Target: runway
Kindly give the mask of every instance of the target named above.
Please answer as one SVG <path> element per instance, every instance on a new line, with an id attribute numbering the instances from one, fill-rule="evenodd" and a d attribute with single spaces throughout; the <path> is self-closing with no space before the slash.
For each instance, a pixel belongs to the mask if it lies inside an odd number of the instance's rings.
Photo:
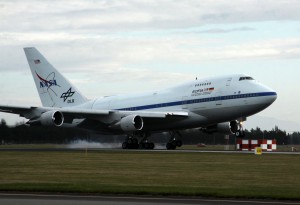
<path id="1" fill-rule="evenodd" d="M 254 200 L 232 199 L 214 199 L 212 198 L 208 199 L 204 198 L 170 197 L 162 197 L 140 196 L 116 196 L 94 195 L 56 194 L 40 194 L 4 193 L 0 193 L 0 205 L 38 205 L 42 204 L 47 205 L 100 205 L 165 205 L 177 204 L 175 205 L 185 205 L 189 204 L 191 205 L 195 204 L 200 205 L 220 205 L 218 204 L 227 205 L 292 205 L 300 205 L 300 201 L 286 201 L 264 200 Z"/>
<path id="2" fill-rule="evenodd" d="M 136 149 L 138 150 L 132 149 L 127 149 L 107 148 L 1 148 L 0 146 L 0 152 L 3 151 L 30 151 L 49 152 L 62 151 L 62 152 L 83 151 L 105 151 L 109 152 L 113 151 L 128 152 L 163 152 L 184 153 L 213 153 L 234 154 L 254 154 L 254 152 L 252 151 L 236 151 L 232 150 L 228 151 L 214 150 L 208 150 L 188 149 L 179 149 L 175 150 L 157 149 L 152 150 Z M 263 152 L 263 154 L 275 154 L 294 155 L 300 155 L 300 152 L 283 152 L 276 151 L 272 152 Z"/>

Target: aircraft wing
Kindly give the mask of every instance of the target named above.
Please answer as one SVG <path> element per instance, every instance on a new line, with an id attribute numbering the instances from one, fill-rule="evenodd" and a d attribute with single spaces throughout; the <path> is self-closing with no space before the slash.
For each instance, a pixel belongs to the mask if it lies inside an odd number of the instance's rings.
<path id="1" fill-rule="evenodd" d="M 30 107 L 12 106 L 4 105 L 0 105 L 0 112 L 12 113 L 13 114 L 18 114 L 22 117 L 24 117 L 28 119 L 30 119 L 34 114 L 34 109 L 35 111 L 36 107 Z"/>
<path id="2" fill-rule="evenodd" d="M 149 118 L 164 118 L 169 116 L 186 117 L 188 116 L 188 112 L 180 111 L 161 112 L 153 111 L 132 111 L 110 110 L 98 110 L 74 108 L 62 108 L 42 107 L 16 106 L 0 105 L 0 112 L 4 112 L 8 113 L 17 114 L 28 119 L 35 117 L 45 112 L 54 110 L 62 112 L 62 113 L 74 118 L 93 118 L 99 116 L 106 116 L 114 113 L 115 114 L 125 116 L 131 115 L 133 114 L 138 115 L 142 117 Z"/>
<path id="3" fill-rule="evenodd" d="M 36 118 L 40 116 L 42 114 L 49 111 L 59 111 L 68 115 L 74 118 L 81 118 L 91 116 L 103 115 L 107 115 L 109 114 L 109 110 L 89 110 L 81 109 L 83 110 L 73 109 L 75 110 L 61 108 L 43 107 L 31 107 L 11 106 L 6 106 L 0 105 L 0 112 L 12 113 L 13 114 L 18 114 L 22 117 L 24 117 L 28 119 Z"/>
<path id="4" fill-rule="evenodd" d="M 51 121 L 57 118 L 54 114 L 58 112 L 60 117 L 59 118 L 64 120 L 64 124 L 65 123 L 71 123 L 76 119 L 82 119 L 86 122 L 90 120 L 94 122 L 97 121 L 102 124 L 106 124 L 108 126 L 119 122 L 123 118 L 130 116 L 138 116 L 144 119 L 156 119 L 160 118 L 162 121 L 166 118 L 175 120 L 188 117 L 189 113 L 182 111 L 159 112 L 151 111 L 133 111 L 111 110 L 97 110 L 77 108 L 72 107 L 64 108 L 42 107 L 29 107 L 11 106 L 5 105 L 7 106 L 0 105 L 0 112 L 12 113 L 13 114 L 18 114 L 22 117 L 29 119 L 29 124 L 39 122 L 43 120 L 50 124 L 46 124 L 51 125 Z M 60 126 L 63 122 L 60 122 L 59 124 Z M 40 123 L 43 124 L 43 122 Z"/>

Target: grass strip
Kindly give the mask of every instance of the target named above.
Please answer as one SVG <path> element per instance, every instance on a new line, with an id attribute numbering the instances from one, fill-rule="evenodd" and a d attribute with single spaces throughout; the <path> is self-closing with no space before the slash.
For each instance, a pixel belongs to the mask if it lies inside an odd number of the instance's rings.
<path id="1" fill-rule="evenodd" d="M 86 153 L 82 151 L 62 152 L 47 152 L 41 151 L 27 152 L 2 151 L 0 155 L 0 191 L 7 191 L 63 192 L 121 194 L 175 195 L 188 196 L 198 196 L 248 198 L 293 199 L 300 199 L 300 159 L 298 155 L 268 155 L 256 156 L 252 154 L 193 153 L 151 152 L 100 151 L 90 151 Z"/>

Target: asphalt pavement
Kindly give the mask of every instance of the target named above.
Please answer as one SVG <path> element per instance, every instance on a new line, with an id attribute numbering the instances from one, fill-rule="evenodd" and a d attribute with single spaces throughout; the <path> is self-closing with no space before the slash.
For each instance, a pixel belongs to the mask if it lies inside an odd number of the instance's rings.
<path id="1" fill-rule="evenodd" d="M 65 205 L 134 205 L 169 205 L 173 204 L 180 205 L 191 205 L 195 204 L 200 205 L 300 205 L 300 201 L 281 201 L 261 200 L 227 199 L 199 198 L 177 197 L 162 197 L 140 196 L 116 196 L 94 195 L 80 195 L 72 194 L 68 195 L 62 194 L 38 194 L 30 193 L 32 194 L 14 193 L 0 193 L 0 204 L 3 205 Z"/>

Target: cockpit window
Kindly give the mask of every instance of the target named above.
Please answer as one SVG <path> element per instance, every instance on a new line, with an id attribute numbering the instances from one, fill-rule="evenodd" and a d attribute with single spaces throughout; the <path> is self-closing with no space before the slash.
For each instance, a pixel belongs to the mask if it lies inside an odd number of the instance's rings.
<path id="1" fill-rule="evenodd" d="M 251 77 L 248 76 L 244 77 L 240 77 L 239 81 L 246 80 L 255 80 Z"/>

